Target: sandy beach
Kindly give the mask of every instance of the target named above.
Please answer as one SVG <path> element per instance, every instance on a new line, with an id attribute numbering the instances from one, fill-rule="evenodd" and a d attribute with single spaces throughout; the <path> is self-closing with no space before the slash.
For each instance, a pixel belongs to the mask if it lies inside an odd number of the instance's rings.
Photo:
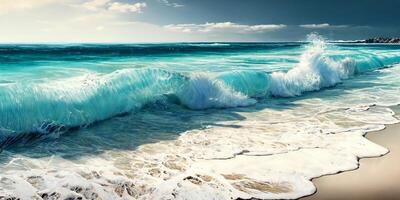
<path id="1" fill-rule="evenodd" d="M 388 154 L 382 157 L 375 158 L 361 159 L 359 169 L 353 171 L 349 171 L 334 175 L 324 176 L 313 180 L 313 182 L 317 188 L 317 192 L 313 195 L 308 197 L 302 198 L 303 200 L 322 199 L 373 199 L 400 199 L 400 168 L 400 124 L 396 124 L 392 125 L 388 125 L 385 130 L 368 133 L 366 137 L 370 140 L 391 150 Z M 398 114 L 400 110 L 398 106 L 393 110 Z"/>

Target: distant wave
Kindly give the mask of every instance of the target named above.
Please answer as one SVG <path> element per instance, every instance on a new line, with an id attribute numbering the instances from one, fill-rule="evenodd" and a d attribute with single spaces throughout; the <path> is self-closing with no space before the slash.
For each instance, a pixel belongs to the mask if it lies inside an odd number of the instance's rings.
<path id="1" fill-rule="evenodd" d="M 189 43 L 188 45 L 192 46 L 203 47 L 218 47 L 218 46 L 222 47 L 227 46 L 231 46 L 231 44 L 227 43 Z"/>
<path id="2" fill-rule="evenodd" d="M 211 52 L 232 52 L 252 50 L 263 50 L 296 47 L 301 46 L 301 43 L 170 43 L 172 44 L 167 43 L 163 44 L 72 44 L 68 45 L 64 44 L 39 44 L 35 45 L 23 44 L 0 44 L 0 62 L 31 62 L 35 60 L 66 60 L 70 61 L 79 60 L 90 60 L 98 58 L 98 57 L 102 59 L 108 58 L 130 56 L 152 56 L 188 53 L 193 54 Z"/>
<path id="3" fill-rule="evenodd" d="M 275 72 L 271 74 L 260 71 L 235 71 L 216 74 L 196 73 L 186 74 L 157 69 L 122 69 L 106 75 L 92 74 L 85 76 L 43 83 L 29 84 L 6 84 L 1 86 L 0 95 L 0 145 L 12 142 L 9 138 L 21 133 L 34 133 L 45 134 L 67 130 L 71 127 L 79 127 L 110 118 L 117 115 L 139 109 L 147 104 L 162 101 L 179 104 L 190 109 L 224 108 L 246 106 L 257 103 L 254 98 L 283 97 L 291 97 L 300 95 L 305 92 L 314 91 L 333 86 L 352 76 L 360 73 L 377 69 L 400 61 L 400 57 L 396 55 L 379 56 L 372 54 L 363 54 L 358 56 L 348 57 L 344 55 L 326 55 L 327 44 L 321 38 L 313 38 L 302 55 L 297 66 L 286 72 Z"/>

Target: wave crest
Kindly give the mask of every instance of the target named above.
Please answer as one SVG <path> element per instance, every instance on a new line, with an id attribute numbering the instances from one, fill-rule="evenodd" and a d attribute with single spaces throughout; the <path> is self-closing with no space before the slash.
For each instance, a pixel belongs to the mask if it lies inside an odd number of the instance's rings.
<path id="1" fill-rule="evenodd" d="M 85 76 L 43 83 L 25 83 L 2 84 L 0 92 L 0 135 L 4 137 L 18 133 L 35 132 L 46 134 L 47 133 L 68 130 L 69 127 L 80 127 L 140 108 L 147 104 L 169 97 L 173 97 L 181 104 L 190 109 L 225 108 L 230 107 L 247 106 L 256 103 L 255 98 L 275 96 L 280 97 L 287 97 L 298 96 L 305 92 L 314 91 L 333 86 L 359 73 L 374 70 L 400 61 L 398 54 L 379 56 L 371 54 L 360 54 L 351 57 L 339 54 L 334 55 L 327 53 L 328 46 L 323 39 L 313 36 L 305 51 L 301 56 L 298 65 L 286 72 L 275 72 L 271 74 L 261 71 L 233 71 L 212 75 L 203 73 L 185 74 L 158 69 L 122 69 L 106 75 L 92 74 Z"/>
<path id="2" fill-rule="evenodd" d="M 353 75 L 354 75 L 356 68 L 354 61 L 349 58 L 346 58 L 340 61 L 336 61 L 330 58 L 325 55 L 326 48 L 326 43 L 321 38 L 311 35 L 312 40 L 307 49 L 301 56 L 297 66 L 285 73 L 283 72 L 276 72 L 271 74 L 271 81 L 270 94 L 274 96 L 289 97 L 301 95 L 304 92 L 320 90 L 319 89 L 333 86 L 348 78 Z"/>

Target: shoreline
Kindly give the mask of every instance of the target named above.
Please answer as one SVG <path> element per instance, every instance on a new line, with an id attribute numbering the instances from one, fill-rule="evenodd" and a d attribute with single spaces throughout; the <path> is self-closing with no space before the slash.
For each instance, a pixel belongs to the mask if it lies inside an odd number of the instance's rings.
<path id="1" fill-rule="evenodd" d="M 378 157 L 372 157 L 360 158 L 358 168 L 351 170 L 340 172 L 336 174 L 329 174 L 314 178 L 310 181 L 317 187 L 316 192 L 310 195 L 300 198 L 301 200 L 332 199 L 347 199 L 351 200 L 358 199 L 400 199 L 400 191 L 397 189 L 400 184 L 400 172 L 397 168 L 400 164 L 400 123 L 385 125 L 385 129 L 377 131 L 368 132 L 364 137 L 372 142 L 382 146 L 388 149 L 388 153 Z M 400 112 L 400 106 L 395 106 L 390 108 L 396 113 L 397 117 Z"/>

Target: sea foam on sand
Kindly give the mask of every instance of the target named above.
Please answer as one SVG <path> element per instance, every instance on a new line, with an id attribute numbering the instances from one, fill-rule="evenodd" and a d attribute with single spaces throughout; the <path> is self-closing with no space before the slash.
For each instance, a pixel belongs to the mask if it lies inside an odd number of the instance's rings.
<path id="1" fill-rule="evenodd" d="M 284 112 L 274 109 L 275 105 L 255 113 L 241 113 L 247 120 L 223 122 L 218 126 L 211 126 L 203 130 L 193 130 L 185 133 L 175 140 L 143 145 L 134 151 L 111 150 L 98 155 L 82 157 L 76 160 L 69 160 L 56 156 L 36 159 L 17 155 L 6 165 L 1 166 L 0 183 L 0 194 L 4 196 L 14 196 L 23 199 L 64 199 L 68 198 L 99 199 L 220 199 L 255 198 L 290 199 L 312 194 L 315 188 L 310 179 L 324 175 L 357 168 L 359 158 L 384 155 L 388 150 L 367 140 L 363 136 L 366 132 L 383 129 L 385 124 L 397 123 L 390 108 L 374 105 L 343 107 L 333 105 L 318 104 L 319 99 L 307 99 L 296 102 L 297 106 Z"/>

